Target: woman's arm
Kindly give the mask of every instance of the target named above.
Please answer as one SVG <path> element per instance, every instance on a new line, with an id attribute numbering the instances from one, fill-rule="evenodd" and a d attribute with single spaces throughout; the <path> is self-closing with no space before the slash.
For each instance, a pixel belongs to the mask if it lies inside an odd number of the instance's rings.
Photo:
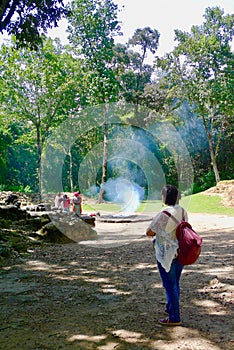
<path id="1" fill-rule="evenodd" d="M 153 219 L 151 223 L 147 229 L 146 231 L 146 235 L 152 237 L 156 236 L 156 233 L 153 231 L 156 231 L 155 227 L 156 223 L 160 220 L 161 216 L 161 212 L 157 213 L 155 217 Z M 152 227 L 153 229 L 153 230 L 151 229 Z"/>

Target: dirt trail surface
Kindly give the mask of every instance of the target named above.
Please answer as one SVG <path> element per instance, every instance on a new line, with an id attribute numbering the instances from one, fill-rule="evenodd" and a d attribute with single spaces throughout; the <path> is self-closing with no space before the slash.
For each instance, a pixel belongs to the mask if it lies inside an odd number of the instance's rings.
<path id="1" fill-rule="evenodd" d="M 160 317 L 164 316 L 165 298 L 156 264 L 151 240 L 143 235 L 149 222 L 121 223 L 123 224 L 96 223 L 100 238 L 96 241 L 62 245 L 46 245 L 35 249 L 30 257 L 18 264 L 2 268 L 0 275 L 0 307 L 1 311 L 0 336 L 0 349 L 19 350 L 95 349 L 100 350 L 142 350 L 146 349 L 169 350 L 179 349 L 184 350 L 230 350 L 234 348 L 233 335 L 233 263 L 232 259 L 234 218 L 221 215 L 190 214 L 190 222 L 203 236 L 203 250 L 198 262 L 184 269 L 181 282 L 181 303 L 183 326 L 175 327 L 161 327 L 157 322 Z M 132 243 L 125 244 L 128 240 Z"/>

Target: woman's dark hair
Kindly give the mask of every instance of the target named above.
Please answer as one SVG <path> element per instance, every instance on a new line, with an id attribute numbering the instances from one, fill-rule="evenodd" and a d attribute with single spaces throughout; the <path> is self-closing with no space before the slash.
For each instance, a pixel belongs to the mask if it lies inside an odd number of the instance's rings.
<path id="1" fill-rule="evenodd" d="M 175 186 L 171 185 L 165 185 L 162 189 L 161 194 L 162 194 L 164 198 L 165 204 L 169 205 L 173 205 L 178 204 L 180 199 L 181 199 L 181 195 L 180 192 Z"/>

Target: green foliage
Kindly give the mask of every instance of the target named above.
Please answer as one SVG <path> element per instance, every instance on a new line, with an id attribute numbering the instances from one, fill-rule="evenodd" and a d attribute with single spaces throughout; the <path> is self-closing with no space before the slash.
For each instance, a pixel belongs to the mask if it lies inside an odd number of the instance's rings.
<path id="1" fill-rule="evenodd" d="M 69 29 L 71 46 L 63 47 L 59 41 L 42 40 L 43 45 L 38 46 L 37 53 L 26 48 L 15 50 L 15 40 L 0 48 L 0 181 L 2 189 L 26 191 L 38 191 L 40 187 L 40 158 L 47 140 L 67 117 L 71 117 L 88 105 L 93 105 L 120 100 L 134 103 L 136 110 L 127 111 L 123 119 L 123 123 L 140 125 L 145 128 L 145 106 L 155 111 L 147 122 L 160 121 L 167 121 L 175 127 L 186 144 L 192 160 L 195 181 L 193 192 L 199 192 L 214 185 L 215 173 L 213 168 L 216 161 L 220 179 L 232 179 L 234 170 L 233 113 L 233 53 L 230 49 L 230 41 L 233 34 L 233 15 L 224 15 L 223 11 L 217 8 L 209 8 L 205 11 L 204 22 L 201 26 L 193 26 L 188 34 L 177 29 L 175 33 L 178 44 L 173 52 L 168 54 L 154 65 L 156 80 L 152 81 L 153 67 L 144 62 L 147 51 L 155 54 L 158 47 L 159 34 L 157 30 L 149 28 L 137 29 L 126 45 L 114 44 L 114 39 L 121 29 L 117 17 L 118 7 L 112 1 L 74 0 L 69 7 Z M 68 147 L 63 150 L 65 157 L 63 169 L 63 186 L 68 190 L 79 187 L 77 176 L 82 161 L 94 146 L 103 142 L 104 128 L 93 128 L 84 122 L 84 132 L 74 144 L 70 145 L 70 133 L 76 126 L 71 122 L 71 129 L 61 133 L 61 139 L 66 139 Z M 165 175 L 167 183 L 177 184 L 178 176 L 174 158 L 167 149 L 167 144 L 151 146 L 156 142 L 147 136 L 150 150 L 158 160 Z M 123 174 L 132 181 L 136 176 L 147 192 L 147 181 L 137 165 L 128 160 L 124 160 L 123 164 L 110 162 L 107 167 L 107 177 L 115 177 Z M 135 141 L 140 135 L 135 131 L 123 137 L 131 137 Z M 107 127 L 104 135 L 114 137 L 114 131 Z M 97 185 L 102 181 L 102 169 L 96 175 Z M 59 159 L 47 160 L 56 167 Z M 59 139 L 54 148 L 62 149 Z M 90 163 L 90 178 L 95 170 Z M 141 48 L 136 53 L 135 48 Z M 211 148 L 214 154 L 209 154 Z"/>
<path id="2" fill-rule="evenodd" d="M 81 73 L 79 61 L 74 59 L 69 52 L 64 52 L 59 42 L 54 43 L 50 40 L 45 40 L 43 46 L 38 51 L 34 52 L 27 49 L 15 50 L 10 46 L 3 45 L 0 52 L 1 72 L 0 76 L 1 92 L 1 106 L 0 110 L 4 121 L 9 128 L 14 136 L 14 144 L 11 145 L 8 158 L 15 172 L 9 173 L 9 179 L 13 185 L 17 185 L 16 181 L 22 174 L 22 186 L 28 185 L 32 188 L 40 191 L 40 175 L 39 168 L 42 150 L 46 139 L 61 122 L 66 118 L 69 113 L 77 107 L 79 98 L 82 93 L 80 87 L 76 82 Z M 37 187 L 30 178 L 32 175 L 38 182 Z M 15 159 L 18 164 L 13 164 Z M 27 177 L 24 171 L 27 171 Z"/>
<path id="3" fill-rule="evenodd" d="M 101 1 L 89 0 L 74 0 L 71 4 L 71 10 L 68 18 L 69 22 L 68 30 L 70 34 L 69 39 L 75 49 L 83 58 L 83 68 L 85 71 L 88 83 L 87 88 L 87 102 L 90 104 L 104 104 L 102 109 L 103 121 L 103 138 L 104 142 L 103 153 L 102 176 L 102 183 L 106 182 L 108 153 L 107 142 L 108 138 L 106 118 L 107 108 L 105 104 L 111 102 L 118 100 L 118 82 L 111 64 L 114 56 L 114 36 L 119 34 L 120 27 L 117 18 L 117 6 L 110 0 Z M 102 189 L 100 192 L 100 202 L 102 199 Z"/>
<path id="4" fill-rule="evenodd" d="M 215 178 L 214 172 L 210 170 L 208 173 L 203 173 L 199 179 L 199 182 L 195 182 L 193 188 L 193 193 L 196 193 L 201 192 L 211 187 L 215 186 L 216 183 Z"/>
<path id="5" fill-rule="evenodd" d="M 158 31 L 155 29 L 151 29 L 150 27 L 146 27 L 142 29 L 138 28 L 131 39 L 129 39 L 128 44 L 131 46 L 139 45 L 142 52 L 142 62 L 143 62 L 147 51 L 148 49 L 151 53 L 155 54 L 159 44 L 159 39 L 160 35 Z"/>
<path id="6" fill-rule="evenodd" d="M 78 0 L 72 1 L 68 18 L 69 24 L 68 28 L 69 36 L 69 40 L 77 53 L 84 57 L 83 64 L 87 79 L 87 101 L 90 103 L 101 103 L 115 101 L 118 94 L 118 83 L 112 68 L 111 64 L 114 54 L 114 36 L 119 33 L 120 27 L 117 18 L 117 6 L 112 1 Z"/>
<path id="7" fill-rule="evenodd" d="M 7 167 L 7 145 L 11 142 L 11 138 L 10 133 L 6 130 L 3 129 L 3 126 L 1 126 L 0 129 L 0 183 L 6 183 L 7 179 L 7 172 L 8 174 Z M 1 122 L 1 118 L 0 116 L 0 120 Z"/>
<path id="8" fill-rule="evenodd" d="M 177 98 L 184 100 L 188 100 L 190 104 L 194 109 L 198 116 L 202 118 L 209 146 L 211 162 L 217 183 L 220 179 L 217 163 L 217 158 L 222 140 L 223 132 L 228 133 L 227 129 L 233 119 L 233 68 L 234 56 L 231 50 L 230 44 L 234 33 L 234 15 L 228 15 L 224 16 L 224 11 L 216 7 L 206 9 L 204 17 L 206 21 L 200 26 L 192 26 L 191 33 L 183 32 L 179 30 L 175 31 L 176 40 L 178 43 L 173 52 L 158 60 L 158 64 L 167 75 L 168 85 L 172 90 L 177 92 Z"/>
<path id="9" fill-rule="evenodd" d="M 0 246 L 0 266 L 3 261 L 2 257 L 3 258 L 10 258 L 12 254 L 12 250 L 11 247 L 5 246 Z"/>
<path id="10" fill-rule="evenodd" d="M 19 1 L 15 0 L 11 1 L 2 1 L 0 9 L 0 32 L 6 30 L 8 34 L 14 34 L 16 38 L 16 43 L 18 47 L 27 46 L 33 49 L 38 48 L 38 46 L 41 42 L 40 34 L 53 26 L 56 26 L 60 18 L 67 13 L 62 0 L 47 0 L 41 1 L 29 0 L 31 1 L 23 0 Z"/>
<path id="11" fill-rule="evenodd" d="M 144 94 L 145 87 L 151 83 L 151 78 L 153 71 L 153 66 L 144 63 L 148 51 L 154 54 L 158 48 L 159 34 L 157 30 L 147 27 L 145 28 L 136 30 L 132 38 L 129 39 L 127 46 L 118 44 L 115 48 L 115 56 L 113 61 L 115 65 L 115 69 L 117 73 L 120 87 L 120 97 L 123 97 L 127 102 L 136 104 L 134 116 L 129 120 L 133 123 L 137 123 L 142 122 L 138 105 L 144 105 L 149 106 L 146 101 L 150 100 Z M 140 48 L 140 53 L 132 50 L 131 47 L 136 47 Z"/>

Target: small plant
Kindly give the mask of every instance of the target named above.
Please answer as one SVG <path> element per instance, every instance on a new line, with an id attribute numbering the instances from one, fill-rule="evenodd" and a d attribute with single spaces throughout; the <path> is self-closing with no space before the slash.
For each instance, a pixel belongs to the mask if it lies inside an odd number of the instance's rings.
<path id="1" fill-rule="evenodd" d="M 32 190 L 30 186 L 28 185 L 24 188 L 24 192 L 27 193 L 32 193 Z"/>
<path id="2" fill-rule="evenodd" d="M 1 245 L 0 250 L 0 256 L 6 258 L 12 257 L 11 256 L 13 251 L 12 248 L 6 245 L 4 246 L 5 245 Z"/>

